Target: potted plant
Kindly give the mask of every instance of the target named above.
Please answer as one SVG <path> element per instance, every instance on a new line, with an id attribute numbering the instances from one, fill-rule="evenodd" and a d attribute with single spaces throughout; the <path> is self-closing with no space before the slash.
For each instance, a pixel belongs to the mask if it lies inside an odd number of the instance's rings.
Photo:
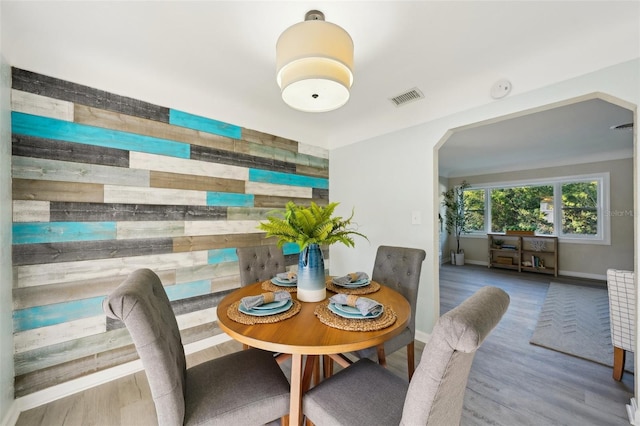
<path id="1" fill-rule="evenodd" d="M 504 244 L 504 240 L 500 239 L 495 239 L 494 242 L 495 247 L 499 249 L 501 249 L 503 244 Z"/>
<path id="2" fill-rule="evenodd" d="M 445 226 L 446 230 L 449 235 L 455 235 L 456 241 L 456 250 L 451 252 L 451 263 L 455 265 L 464 265 L 464 250 L 460 248 L 460 236 L 467 232 L 467 228 L 469 221 L 467 214 L 464 207 L 464 190 L 470 186 L 465 180 L 460 185 L 452 188 L 442 193 L 443 197 L 442 205 L 445 207 Z"/>
<path id="3" fill-rule="evenodd" d="M 298 271 L 298 285 L 297 296 L 298 300 L 312 302 L 324 300 L 326 296 L 326 288 L 324 270 L 324 261 L 320 245 L 328 246 L 337 243 L 341 243 L 349 247 L 354 247 L 355 243 L 353 237 L 357 235 L 366 239 L 366 236 L 352 229 L 353 211 L 350 217 L 346 219 L 339 216 L 332 216 L 339 203 L 335 202 L 322 207 L 312 202 L 309 207 L 299 206 L 289 200 L 285 207 L 285 211 L 278 214 L 268 216 L 266 222 L 259 223 L 258 228 L 267 232 L 266 237 L 276 237 L 278 247 L 282 247 L 286 243 L 297 243 L 300 248 Z"/>

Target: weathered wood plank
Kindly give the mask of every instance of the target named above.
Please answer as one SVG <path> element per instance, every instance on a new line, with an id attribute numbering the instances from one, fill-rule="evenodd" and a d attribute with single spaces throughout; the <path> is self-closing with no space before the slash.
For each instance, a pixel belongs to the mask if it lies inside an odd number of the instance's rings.
<path id="1" fill-rule="evenodd" d="M 159 221 L 209 220 L 225 220 L 227 216 L 226 207 L 208 206 L 178 205 L 172 204 L 164 205 L 142 204 L 127 204 L 52 202 L 50 208 L 51 221 L 103 221 L 107 220 L 120 221 L 140 221 L 144 222 Z"/>
<path id="2" fill-rule="evenodd" d="M 309 206 L 312 201 L 319 205 L 326 205 L 328 201 L 312 197 L 305 198 L 285 196 L 287 195 L 279 196 L 274 196 L 266 194 L 264 195 L 255 195 L 254 200 L 254 206 L 257 208 L 263 208 L 271 210 L 276 209 L 284 209 L 287 202 L 292 201 L 298 205 L 303 206 Z"/>
<path id="3" fill-rule="evenodd" d="M 13 315 L 13 326 L 14 332 L 22 331 L 64 323 L 84 318 L 89 318 L 103 314 L 102 306 L 103 296 L 93 298 L 77 300 L 50 305 L 37 306 L 20 310 L 14 310 Z"/>
<path id="4" fill-rule="evenodd" d="M 245 192 L 248 194 L 274 196 L 289 197 L 289 199 L 298 198 L 312 198 L 312 188 L 268 183 L 254 182 L 246 182 L 245 187 Z M 256 205 L 256 207 L 267 207 L 262 205 L 260 206 Z"/>
<path id="5" fill-rule="evenodd" d="M 114 239 L 116 236 L 116 226 L 115 222 L 36 222 L 34 223 L 17 223 L 13 225 L 13 244 L 35 244 L 65 242 L 88 241 Z"/>
<path id="6" fill-rule="evenodd" d="M 131 345 L 122 347 L 62 363 L 21 375 L 16 375 L 14 384 L 15 394 L 16 397 L 24 396 L 49 387 L 71 380 L 108 368 L 124 363 L 138 359 L 138 355 L 132 343 Z"/>
<path id="7" fill-rule="evenodd" d="M 293 153 L 287 150 L 276 148 L 267 147 L 259 144 L 247 143 L 242 146 L 243 152 L 252 156 L 261 157 L 292 164 L 294 171 L 297 166 L 308 166 L 320 169 L 328 168 L 328 161 L 321 158 L 298 153 Z"/>
<path id="8" fill-rule="evenodd" d="M 325 202 L 325 204 L 328 203 L 329 199 L 329 190 L 327 189 L 313 188 L 313 197 L 315 202 L 320 205 L 320 203 L 316 200 L 321 200 Z"/>
<path id="9" fill-rule="evenodd" d="M 80 104 L 140 117 L 168 123 L 169 117 L 169 109 L 127 97 L 121 96 L 96 89 L 13 67 L 12 72 L 12 85 L 14 89 Z"/>
<path id="10" fill-rule="evenodd" d="M 82 163 L 64 161 L 12 156 L 12 174 L 14 178 L 25 179 L 103 184 L 126 185 L 145 187 L 149 187 L 149 171 Z"/>
<path id="11" fill-rule="evenodd" d="M 304 144 L 300 143 L 298 147 L 298 153 L 305 154 L 309 156 L 317 157 L 329 160 L 329 150 L 318 146 L 308 144 Z"/>
<path id="12" fill-rule="evenodd" d="M 104 185 L 104 202 L 118 204 L 132 204 L 136 203 L 143 204 L 175 204 L 198 205 L 202 206 L 206 205 L 206 199 L 207 193 L 204 191 L 157 188 L 133 187 L 118 185 Z"/>
<path id="13" fill-rule="evenodd" d="M 181 142 L 188 143 L 192 145 L 199 145 L 222 149 L 230 151 L 234 150 L 235 141 L 231 138 L 172 125 L 156 121 L 118 113 L 97 108 L 93 108 L 82 105 L 75 104 L 75 122 L 85 124 L 113 129 Z"/>
<path id="14" fill-rule="evenodd" d="M 131 239 L 143 239 L 151 234 L 156 239 L 167 237 L 176 237 L 185 235 L 184 221 L 121 221 L 116 223 L 116 238 L 120 240 Z"/>
<path id="15" fill-rule="evenodd" d="M 13 200 L 13 222 L 50 222 L 50 202 L 46 201 Z"/>
<path id="16" fill-rule="evenodd" d="M 218 235 L 240 234 L 259 233 L 265 233 L 257 228 L 259 221 L 250 220 L 244 221 L 237 220 L 239 221 L 213 221 L 209 222 L 201 221 L 185 221 L 185 234 L 189 236 Z"/>
<path id="17" fill-rule="evenodd" d="M 237 259 L 234 265 L 230 265 L 225 268 L 221 268 L 215 264 L 209 263 L 205 265 L 195 265 L 190 267 L 180 268 L 175 271 L 175 278 L 176 282 L 187 282 L 208 279 L 208 280 L 217 279 L 223 276 L 238 275 L 239 273 L 237 263 Z M 211 285 L 211 292 L 218 291 Z"/>
<path id="18" fill-rule="evenodd" d="M 165 286 L 165 291 L 170 301 L 178 301 L 198 296 L 209 294 L 211 287 L 211 283 L 209 279 L 202 280 L 185 283 L 176 283 L 175 285 Z"/>
<path id="19" fill-rule="evenodd" d="M 266 157 L 267 156 L 256 156 L 226 151 L 208 147 L 197 146 L 193 145 L 191 149 L 191 160 L 210 162 L 220 164 L 225 164 L 242 167 L 263 169 L 284 172 L 295 173 L 296 168 L 295 164 Z"/>
<path id="20" fill-rule="evenodd" d="M 169 123 L 176 126 L 179 126 L 236 139 L 240 138 L 241 134 L 241 128 L 235 125 L 192 114 L 174 109 L 170 109 L 169 116 Z"/>
<path id="21" fill-rule="evenodd" d="M 65 282 L 53 284 L 39 285 L 28 287 L 13 288 L 13 309 L 18 310 L 36 306 L 41 306 L 81 299 L 86 299 L 94 297 L 106 295 L 110 293 L 127 278 L 127 275 L 114 275 L 116 274 L 85 280 Z M 176 269 L 163 271 L 155 271 L 164 285 L 171 285 L 176 283 Z"/>
<path id="22" fill-rule="evenodd" d="M 106 330 L 106 317 L 102 315 L 70 321 L 64 323 L 18 332 L 13 334 L 14 346 L 14 353 L 20 353 L 71 340 L 105 332 Z"/>
<path id="23" fill-rule="evenodd" d="M 104 201 L 103 190 L 103 185 L 95 184 L 33 180 L 13 179 L 12 184 L 12 194 L 14 200 L 62 201 L 79 202 L 93 202 L 100 203 Z"/>
<path id="24" fill-rule="evenodd" d="M 237 193 L 245 193 L 245 181 L 241 180 L 220 178 L 174 173 L 155 171 L 150 171 L 150 186 L 160 188 L 183 189 Z"/>
<path id="25" fill-rule="evenodd" d="M 222 297 L 217 297 L 212 299 L 214 302 L 214 306 L 206 309 L 196 309 L 191 312 L 181 315 L 177 315 L 176 319 L 181 333 L 185 330 L 205 324 L 210 324 L 217 321 L 216 307 Z"/>
<path id="26" fill-rule="evenodd" d="M 264 208 L 242 207 L 228 207 L 227 212 L 227 220 L 249 220 L 260 221 L 265 220 L 268 216 L 274 214 L 274 208 Z"/>
<path id="27" fill-rule="evenodd" d="M 14 111 L 53 118 L 68 121 L 73 121 L 74 117 L 74 112 L 73 103 L 65 101 L 18 90 L 13 89 L 11 92 L 11 109 Z"/>
<path id="28" fill-rule="evenodd" d="M 256 233 L 254 234 L 232 234 L 182 237 L 174 238 L 173 249 L 175 253 L 207 250 L 216 248 L 233 247 L 243 247 L 260 245 L 264 239 L 264 233 Z"/>
<path id="29" fill-rule="evenodd" d="M 329 178 L 329 172 L 328 168 L 321 168 L 309 166 L 299 165 L 296 168 L 295 173 L 299 174 L 318 177 L 325 178 Z"/>
<path id="30" fill-rule="evenodd" d="M 157 271 L 163 271 L 203 264 L 207 264 L 207 250 L 180 253 L 153 255 L 83 261 L 67 262 L 55 264 L 33 265 L 15 266 L 17 282 L 17 287 L 28 287 L 32 286 L 102 278 L 112 275 L 127 275 L 139 268 L 147 268 Z"/>
<path id="31" fill-rule="evenodd" d="M 13 253 L 14 265 L 51 264 L 55 263 L 138 256 L 171 253 L 173 252 L 173 238 L 143 238 L 137 239 L 114 240 L 107 239 L 95 241 L 71 242 L 61 242 L 13 245 Z"/>
<path id="32" fill-rule="evenodd" d="M 70 122 L 44 117 L 25 114 L 17 112 L 11 112 L 12 131 L 17 134 L 43 138 L 54 139 L 82 144 L 150 153 L 181 158 L 189 158 L 190 144 L 153 137 Z"/>
<path id="33" fill-rule="evenodd" d="M 240 278 L 239 274 L 234 274 L 236 275 L 231 275 L 227 276 L 217 277 L 211 280 L 212 293 L 216 293 L 228 290 L 234 290 L 240 287 Z"/>
<path id="34" fill-rule="evenodd" d="M 249 169 L 249 180 L 252 182 L 259 182 L 272 184 L 319 188 L 328 189 L 328 179 L 300 175 L 263 170 L 255 169 Z"/>
<path id="35" fill-rule="evenodd" d="M 214 206 L 241 207 L 253 207 L 254 203 L 254 194 L 241 194 L 221 192 L 207 192 L 207 205 Z"/>
<path id="36" fill-rule="evenodd" d="M 184 159 L 138 152 L 130 152 L 130 167 L 133 168 L 173 173 L 177 170 L 184 174 L 222 178 L 247 181 L 249 177 L 249 172 L 247 168 L 235 166 L 211 163 L 209 162 Z"/>
<path id="37" fill-rule="evenodd" d="M 298 153 L 298 142 L 288 139 L 269 134 L 246 128 L 243 127 L 241 139 L 246 141 L 263 145 L 269 147 L 282 149 L 290 151 L 294 153 Z"/>
<path id="38" fill-rule="evenodd" d="M 17 134 L 12 134 L 12 155 L 18 156 L 68 161 L 78 163 L 83 163 L 119 167 L 125 168 L 129 166 L 129 151 L 127 150 L 88 145 L 43 138 L 29 136 Z"/>
<path id="39" fill-rule="evenodd" d="M 218 335 L 222 333 L 222 331 L 219 327 L 217 322 L 209 322 L 186 329 L 181 329 L 181 336 L 183 344 L 187 344 Z"/>

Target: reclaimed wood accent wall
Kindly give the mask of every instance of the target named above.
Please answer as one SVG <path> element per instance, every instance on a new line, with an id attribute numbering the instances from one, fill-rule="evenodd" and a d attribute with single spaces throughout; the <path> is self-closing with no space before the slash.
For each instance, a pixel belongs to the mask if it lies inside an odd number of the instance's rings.
<path id="1" fill-rule="evenodd" d="M 279 137 L 106 92 L 23 70 L 12 68 L 13 288 L 15 391 L 17 397 L 138 358 L 130 338 L 121 323 L 107 319 L 101 308 L 103 298 L 137 268 L 149 268 L 158 273 L 173 304 L 185 344 L 220 334 L 215 309 L 221 297 L 240 285 L 236 247 L 274 243 L 255 227 L 274 209 L 282 209 L 287 202 L 327 204 L 328 198 L 328 151 Z M 284 248 L 288 265 L 297 264 L 298 247 L 294 244 Z"/>

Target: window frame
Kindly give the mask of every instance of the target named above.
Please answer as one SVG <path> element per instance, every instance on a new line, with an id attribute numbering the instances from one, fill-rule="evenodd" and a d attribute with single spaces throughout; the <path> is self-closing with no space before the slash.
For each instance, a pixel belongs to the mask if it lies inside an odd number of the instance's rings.
<path id="1" fill-rule="evenodd" d="M 553 205 L 554 223 L 554 232 L 548 236 L 557 236 L 559 241 L 578 244 L 596 244 L 611 245 L 611 226 L 610 203 L 610 175 L 608 171 L 599 173 L 561 176 L 556 177 L 481 183 L 470 183 L 466 191 L 484 190 L 485 215 L 484 220 L 484 230 L 473 231 L 465 233 L 463 237 L 479 238 L 487 235 L 491 226 L 491 190 L 517 187 L 551 185 L 554 189 Z M 597 203 L 598 222 L 596 235 L 587 235 L 562 234 L 562 185 L 568 183 L 585 182 L 596 181 L 598 186 Z"/>

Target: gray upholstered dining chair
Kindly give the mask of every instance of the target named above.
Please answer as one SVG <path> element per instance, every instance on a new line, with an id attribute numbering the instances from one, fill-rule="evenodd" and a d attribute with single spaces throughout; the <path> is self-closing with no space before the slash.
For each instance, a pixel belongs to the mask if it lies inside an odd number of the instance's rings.
<path id="1" fill-rule="evenodd" d="M 264 246 L 241 247 L 236 249 L 239 265 L 241 287 L 257 282 L 264 281 L 272 278 L 278 273 L 285 272 L 286 268 L 284 255 L 281 249 L 274 245 L 262 245 Z"/>
<path id="2" fill-rule="evenodd" d="M 385 365 L 385 356 L 406 346 L 407 353 L 407 367 L 409 380 L 412 376 L 415 368 L 415 317 L 420 276 L 422 264 L 426 256 L 425 251 L 421 249 L 389 246 L 378 246 L 371 279 L 381 284 L 389 287 L 402 294 L 407 300 L 411 307 L 411 317 L 405 330 L 399 335 L 384 343 L 384 348 L 370 348 L 353 353 L 359 358 L 373 358 L 376 354 L 380 364 Z"/>
<path id="3" fill-rule="evenodd" d="M 509 295 L 499 288 L 487 286 L 480 289 L 458 306 L 440 317 L 433 329 L 431 338 L 425 347 L 419 364 L 409 383 L 366 357 L 340 371 L 306 393 L 303 399 L 303 410 L 308 421 L 318 426 L 331 425 L 449 425 L 460 425 L 465 391 L 471 367 L 476 351 L 505 313 L 509 304 Z"/>
<path id="4" fill-rule="evenodd" d="M 150 269 L 139 269 L 130 274 L 103 302 L 103 308 L 108 317 L 122 320 L 130 333 L 145 370 L 155 405 L 159 425 L 242 424 L 263 424 L 288 416 L 290 388 L 288 380 L 270 353 L 256 349 L 237 352 L 213 359 L 187 369 L 185 355 L 175 315 L 159 277 Z"/>
<path id="5" fill-rule="evenodd" d="M 636 309 L 635 305 L 636 295 L 636 289 L 633 271 L 612 269 L 607 269 L 607 283 L 610 317 L 610 327 L 612 344 L 614 349 L 613 370 L 613 379 L 620 382 L 623 376 L 626 356 L 626 351 L 635 352 Z"/>

